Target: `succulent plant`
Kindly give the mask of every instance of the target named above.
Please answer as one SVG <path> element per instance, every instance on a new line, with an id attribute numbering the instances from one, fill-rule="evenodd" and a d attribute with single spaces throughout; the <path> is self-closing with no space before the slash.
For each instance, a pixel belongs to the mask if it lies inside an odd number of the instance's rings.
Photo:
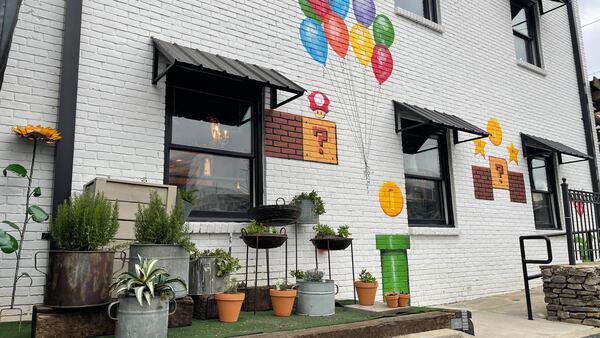
<path id="1" fill-rule="evenodd" d="M 322 281 L 324 274 L 325 273 L 316 269 L 315 269 L 313 270 L 308 270 L 304 272 L 304 281 L 311 282 L 318 282 Z"/>
<path id="2" fill-rule="evenodd" d="M 359 281 L 365 283 L 374 283 L 377 281 L 376 278 L 372 276 L 372 274 L 365 269 L 364 269 L 360 272 L 359 277 Z"/>
<path id="3" fill-rule="evenodd" d="M 282 279 L 278 279 L 275 284 L 275 289 L 279 291 L 282 291 L 291 289 L 293 287 L 292 285 L 287 283 L 286 281 Z"/>
<path id="4" fill-rule="evenodd" d="M 321 197 L 319 196 L 317 192 L 313 190 L 309 193 L 303 192 L 298 194 L 291 199 L 290 205 L 299 206 L 303 200 L 309 200 L 313 202 L 312 212 L 316 216 L 324 214 L 325 212 L 324 204 Z"/>
<path id="5" fill-rule="evenodd" d="M 234 294 L 238 293 L 238 283 L 236 278 L 229 278 L 226 282 L 224 293 L 229 294 Z"/>
<path id="6" fill-rule="evenodd" d="M 290 272 L 290 276 L 293 277 L 295 277 L 297 279 L 303 279 L 304 277 L 304 271 L 300 270 L 291 270 Z"/>

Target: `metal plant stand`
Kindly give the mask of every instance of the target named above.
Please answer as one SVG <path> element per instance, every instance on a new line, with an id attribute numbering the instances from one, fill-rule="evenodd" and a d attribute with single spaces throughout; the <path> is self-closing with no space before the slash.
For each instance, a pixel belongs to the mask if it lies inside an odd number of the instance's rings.
<path id="1" fill-rule="evenodd" d="M 351 266 L 352 270 L 353 282 L 352 283 L 354 292 L 353 293 L 353 298 L 355 305 L 356 303 L 356 288 L 354 285 L 355 279 L 355 275 L 353 247 L 352 240 L 350 241 L 351 261 Z M 326 238 L 327 246 L 328 268 L 329 274 L 329 278 L 331 281 L 331 257 L 330 259 L 331 251 L 330 246 L 331 240 L 327 239 Z M 315 258 L 316 268 L 318 271 L 318 249 L 314 241 L 313 243 L 315 250 Z M 343 251 L 341 250 L 334 250 L 337 251 Z"/>
<path id="2" fill-rule="evenodd" d="M 267 284 L 268 288 L 271 286 L 270 281 L 270 274 L 269 251 L 270 248 L 260 248 L 261 235 L 244 235 L 247 237 L 255 237 L 256 243 L 255 248 L 255 265 L 254 288 L 254 310 L 253 308 L 254 315 L 256 315 L 257 297 L 258 266 L 259 248 L 266 251 Z M 249 261 L 249 255 L 250 245 L 247 244 L 246 256 L 245 277 L 245 284 L 246 290 L 248 289 Z M 288 280 L 287 276 L 288 262 L 288 252 L 287 237 L 284 242 L 285 250 L 285 279 L 286 285 Z M 282 227 L 280 230 L 280 234 L 286 234 L 286 229 Z"/>

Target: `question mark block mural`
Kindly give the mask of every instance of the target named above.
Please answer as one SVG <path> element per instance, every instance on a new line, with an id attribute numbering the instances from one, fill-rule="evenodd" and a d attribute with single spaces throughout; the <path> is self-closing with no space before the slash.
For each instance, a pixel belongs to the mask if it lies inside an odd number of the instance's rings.
<path id="1" fill-rule="evenodd" d="M 337 153 L 337 146 L 336 123 L 331 121 L 324 120 L 306 117 L 302 117 L 303 143 L 303 160 L 333 164 L 338 164 Z"/>
<path id="2" fill-rule="evenodd" d="M 506 159 L 502 158 L 494 157 L 489 156 L 489 162 L 491 170 L 492 180 L 492 184 L 495 189 L 503 189 L 508 190 L 510 187 L 509 182 L 508 167 Z"/>

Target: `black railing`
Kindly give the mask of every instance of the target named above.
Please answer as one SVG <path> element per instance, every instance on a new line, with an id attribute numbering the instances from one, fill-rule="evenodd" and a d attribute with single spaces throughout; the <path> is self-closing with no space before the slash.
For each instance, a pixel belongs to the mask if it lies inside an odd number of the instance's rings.
<path id="1" fill-rule="evenodd" d="M 573 265 L 578 261 L 588 262 L 600 260 L 600 230 L 598 226 L 600 198 L 600 194 L 598 193 L 569 189 L 565 179 L 563 179 L 562 187 L 563 193 L 566 231 L 568 236 L 569 264 Z"/>

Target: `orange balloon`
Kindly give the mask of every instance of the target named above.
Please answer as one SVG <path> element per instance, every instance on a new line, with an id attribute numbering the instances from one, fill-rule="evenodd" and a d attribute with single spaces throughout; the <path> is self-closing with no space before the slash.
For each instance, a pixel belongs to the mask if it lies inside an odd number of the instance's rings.
<path id="1" fill-rule="evenodd" d="M 330 45 L 336 54 L 344 59 L 348 51 L 349 43 L 349 35 L 348 30 L 345 23 L 337 14 L 333 12 L 329 12 L 323 21 L 323 24 L 326 37 Z"/>

